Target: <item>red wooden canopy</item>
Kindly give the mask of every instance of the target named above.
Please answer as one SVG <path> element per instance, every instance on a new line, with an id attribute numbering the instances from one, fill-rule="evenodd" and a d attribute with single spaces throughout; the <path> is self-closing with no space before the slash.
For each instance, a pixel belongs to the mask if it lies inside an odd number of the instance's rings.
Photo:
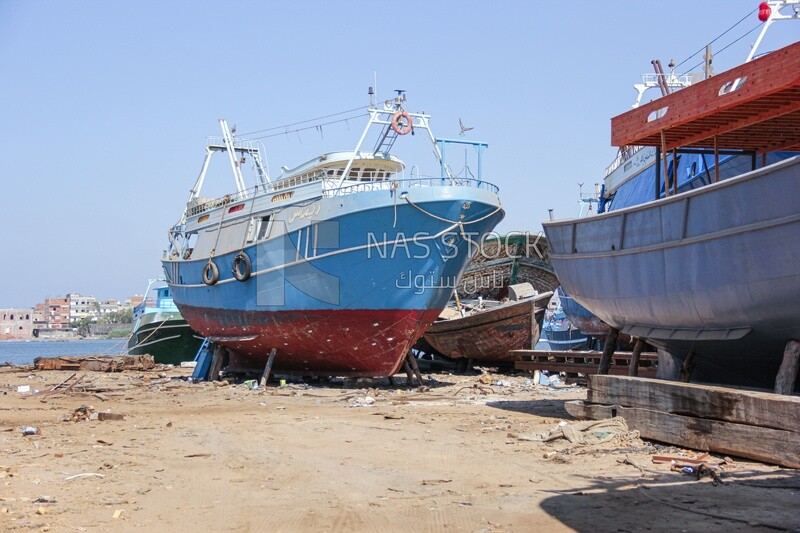
<path id="1" fill-rule="evenodd" d="M 765 153 L 779 150 L 800 151 L 800 41 L 730 70 L 612 118 L 612 146 L 631 145 L 660 146 L 668 150 L 687 147 L 712 148 L 716 145 L 717 149 L 741 149 Z M 654 118 L 661 109 L 662 117 Z M 662 146 L 662 130 L 666 143 Z M 732 92 L 735 80 L 740 80 Z"/>

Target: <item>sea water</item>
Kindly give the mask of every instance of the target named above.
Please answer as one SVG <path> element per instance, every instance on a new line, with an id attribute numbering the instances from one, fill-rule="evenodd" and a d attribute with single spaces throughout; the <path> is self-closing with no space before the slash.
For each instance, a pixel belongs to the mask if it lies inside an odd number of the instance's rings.
<path id="1" fill-rule="evenodd" d="M 41 340 L 19 341 L 0 341 L 0 364 L 7 362 L 18 365 L 31 364 L 36 357 L 52 357 L 97 354 L 117 355 L 126 352 L 126 339 L 81 339 L 77 340 Z"/>

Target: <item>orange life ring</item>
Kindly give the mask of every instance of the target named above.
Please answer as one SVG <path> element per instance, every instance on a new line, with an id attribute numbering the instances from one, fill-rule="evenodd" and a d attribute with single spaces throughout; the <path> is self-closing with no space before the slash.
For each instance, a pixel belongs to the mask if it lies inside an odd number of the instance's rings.
<path id="1" fill-rule="evenodd" d="M 401 111 L 397 111 L 393 116 L 391 120 L 391 126 L 394 131 L 399 135 L 404 135 L 410 133 L 412 130 L 412 122 L 411 118 L 407 112 Z M 405 125 L 401 125 L 400 120 L 405 119 Z"/>

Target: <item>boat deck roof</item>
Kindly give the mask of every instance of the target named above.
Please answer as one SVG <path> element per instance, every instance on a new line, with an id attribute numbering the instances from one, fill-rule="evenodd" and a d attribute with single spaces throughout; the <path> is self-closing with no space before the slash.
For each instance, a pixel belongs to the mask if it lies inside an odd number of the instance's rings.
<path id="1" fill-rule="evenodd" d="M 800 151 L 800 41 L 627 112 L 612 118 L 612 146 L 636 145 L 661 147 L 668 150 L 679 148 L 715 148 L 722 149 L 739 149 L 765 153 L 779 150 Z M 729 90 L 737 79 L 736 90 Z M 654 118 L 659 110 L 663 116 Z M 665 142 L 662 146 L 662 130 Z"/>

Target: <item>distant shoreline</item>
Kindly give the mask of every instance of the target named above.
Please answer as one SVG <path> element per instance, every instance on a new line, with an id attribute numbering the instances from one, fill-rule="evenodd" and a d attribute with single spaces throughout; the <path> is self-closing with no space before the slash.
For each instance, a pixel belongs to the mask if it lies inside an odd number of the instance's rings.
<path id="1" fill-rule="evenodd" d="M 107 340 L 121 340 L 119 339 L 112 339 L 102 336 L 94 336 L 90 337 L 77 337 L 43 338 L 37 338 L 33 337 L 24 339 L 0 339 L 0 343 L 5 342 L 71 342 L 84 341 Z"/>

